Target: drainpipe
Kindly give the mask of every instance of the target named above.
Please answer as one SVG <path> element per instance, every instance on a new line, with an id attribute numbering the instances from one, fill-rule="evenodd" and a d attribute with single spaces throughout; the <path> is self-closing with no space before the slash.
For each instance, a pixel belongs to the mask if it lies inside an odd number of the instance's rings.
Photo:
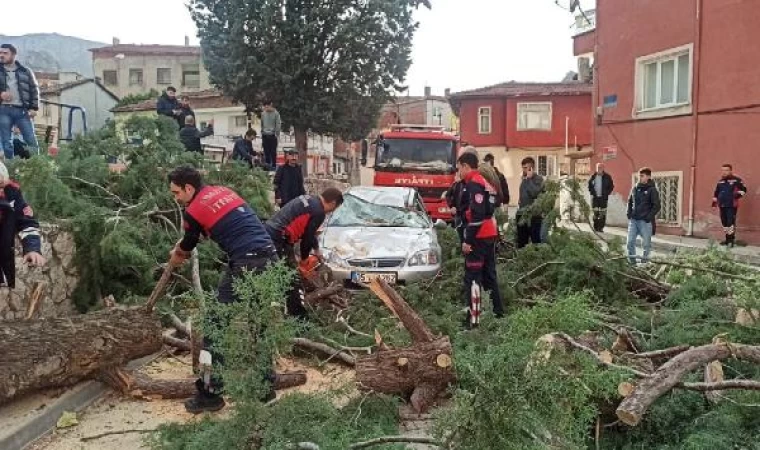
<path id="1" fill-rule="evenodd" d="M 565 131 L 565 155 L 569 155 L 569 122 L 570 120 L 569 116 L 566 116 Z"/>
<path id="2" fill-rule="evenodd" d="M 688 219 L 687 236 L 694 236 L 695 208 L 696 163 L 699 138 L 699 110 L 700 88 L 700 65 L 701 57 L 703 0 L 696 0 L 696 8 L 695 29 L 693 59 L 693 68 L 692 123 L 693 133 L 690 172 L 689 195 L 689 212 Z"/>

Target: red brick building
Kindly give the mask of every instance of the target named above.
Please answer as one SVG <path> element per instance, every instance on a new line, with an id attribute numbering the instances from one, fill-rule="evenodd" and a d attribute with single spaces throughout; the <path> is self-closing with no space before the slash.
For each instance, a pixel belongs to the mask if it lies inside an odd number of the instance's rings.
<path id="1" fill-rule="evenodd" d="M 521 83 L 509 82 L 493 86 L 451 94 L 450 101 L 460 120 L 460 134 L 462 141 L 476 147 L 481 155 L 491 153 L 495 156 L 496 164 L 508 179 L 512 196 L 511 203 L 516 204 L 521 171 L 520 162 L 526 155 L 536 158 L 539 173 L 551 178 L 557 177 L 569 167 L 565 151 L 574 152 L 588 148 L 592 142 L 593 117 L 592 112 L 592 85 L 585 83 L 574 82 L 558 83 Z"/>
<path id="2" fill-rule="evenodd" d="M 658 232 L 722 238 L 719 216 L 711 207 L 712 193 L 723 163 L 730 163 L 749 186 L 749 192 L 742 204 L 739 215 L 739 240 L 760 245 L 760 162 L 757 155 L 760 138 L 760 27 L 760 2 L 749 0 L 640 0 L 633 2 L 597 0 L 596 29 L 575 37 L 575 55 L 592 55 L 595 62 L 594 76 L 596 116 L 595 139 L 595 159 L 607 159 L 607 167 L 614 177 L 618 196 L 616 211 L 612 211 L 613 221 L 624 222 L 623 203 L 631 187 L 634 174 L 640 166 L 651 166 L 663 198 L 663 210 L 659 218 Z"/>

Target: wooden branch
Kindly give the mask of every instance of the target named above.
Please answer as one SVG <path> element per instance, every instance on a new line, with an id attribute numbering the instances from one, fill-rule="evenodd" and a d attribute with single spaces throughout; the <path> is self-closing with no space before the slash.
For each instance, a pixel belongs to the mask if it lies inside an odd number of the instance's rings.
<path id="1" fill-rule="evenodd" d="M 432 438 L 425 437 L 403 436 L 385 436 L 362 442 L 355 443 L 350 445 L 349 449 L 354 450 L 366 448 L 382 444 L 395 443 L 410 443 L 408 444 L 416 443 L 436 446 L 440 448 L 444 448 L 444 444 Z"/>
<path id="2" fill-rule="evenodd" d="M 693 348 L 679 354 L 657 369 L 650 377 L 643 380 L 625 400 L 617 408 L 616 413 L 621 422 L 631 426 L 636 426 L 651 405 L 663 395 L 681 383 L 682 378 L 691 372 L 703 367 L 713 361 L 735 358 L 760 364 L 760 346 L 751 346 L 722 342 Z M 691 384 L 691 386 L 709 385 L 713 383 Z M 721 389 L 727 388 L 721 385 Z"/>
<path id="3" fill-rule="evenodd" d="M 652 376 L 652 375 L 627 366 L 623 366 L 615 364 L 607 360 L 609 358 L 604 358 L 598 353 L 592 349 L 576 341 L 571 337 L 565 333 L 554 333 L 553 335 L 563 340 L 573 347 L 589 354 L 597 360 L 600 364 L 612 369 L 626 371 L 640 378 L 647 378 Z"/>
<path id="4" fill-rule="evenodd" d="M 44 294 L 44 289 L 48 283 L 41 281 L 36 283 L 30 296 L 26 315 L 24 320 L 29 320 L 35 315 L 39 308 L 41 300 Z"/>
<path id="5" fill-rule="evenodd" d="M 351 326 L 348 322 L 346 318 L 342 317 L 339 313 L 336 321 L 341 324 L 345 327 L 347 331 L 358 336 L 365 337 L 370 339 L 374 339 L 374 337 L 367 333 L 357 330 Z"/>
<path id="6" fill-rule="evenodd" d="M 294 346 L 300 347 L 308 350 L 315 351 L 328 355 L 331 359 L 336 358 L 347 365 L 354 367 L 356 364 L 356 359 L 352 356 L 340 350 L 335 349 L 329 345 L 302 338 L 294 338 L 292 342 Z"/>
<path id="7" fill-rule="evenodd" d="M 105 432 L 90 436 L 81 437 L 79 441 L 86 442 L 94 440 L 104 437 L 115 435 L 120 435 L 132 433 L 149 433 L 157 431 L 157 427 L 152 429 L 130 429 L 111 431 Z"/>
<path id="8" fill-rule="evenodd" d="M 758 281 L 758 278 L 754 277 L 749 277 L 727 273 L 705 267 L 699 267 L 678 263 L 656 259 L 650 259 L 650 263 L 675 267 L 684 269 L 713 274 L 724 278 L 728 278 L 741 281 L 754 282 Z"/>
<path id="9" fill-rule="evenodd" d="M 173 347 L 177 348 L 184 351 L 191 352 L 192 350 L 192 345 L 190 341 L 182 339 L 177 338 L 172 335 L 174 334 L 171 330 L 163 333 L 162 338 L 164 344 Z"/>
<path id="10" fill-rule="evenodd" d="M 432 342 L 435 338 L 435 336 L 422 319 L 395 290 L 384 281 L 377 278 L 370 283 L 370 288 L 399 319 L 410 334 L 414 342 Z"/>
<path id="11" fill-rule="evenodd" d="M 305 295 L 304 299 L 306 303 L 313 304 L 317 303 L 319 301 L 337 294 L 344 290 L 343 286 L 336 284 L 329 286 L 324 288 L 318 289 Z"/>
<path id="12" fill-rule="evenodd" d="M 182 335 L 188 338 L 191 334 L 189 323 L 183 322 L 175 313 L 170 313 L 168 316 L 171 322 L 173 327 Z"/>
<path id="13" fill-rule="evenodd" d="M 148 313 L 152 313 L 154 309 L 155 305 L 158 300 L 163 294 L 172 276 L 173 271 L 175 267 L 169 262 L 165 267 L 161 277 L 154 288 L 151 294 L 146 303 L 146 310 Z"/>
<path id="14" fill-rule="evenodd" d="M 728 380 L 720 382 L 687 382 L 681 383 L 675 386 L 684 389 L 698 391 L 702 392 L 728 390 L 731 389 L 756 390 L 760 390 L 760 381 L 739 379 L 735 379 L 733 380 Z"/>
<path id="15" fill-rule="evenodd" d="M 636 353 L 625 353 L 624 356 L 638 359 L 642 358 L 649 359 L 663 359 L 672 357 L 690 349 L 691 347 L 687 345 L 682 345 L 674 347 L 658 350 L 648 352 Z"/>
<path id="16" fill-rule="evenodd" d="M 192 252 L 191 259 L 192 266 L 191 270 L 192 274 L 192 279 L 194 290 L 196 295 L 201 299 L 204 294 L 204 292 L 201 281 L 200 272 L 198 251 L 196 247 Z"/>
<path id="17" fill-rule="evenodd" d="M 520 277 L 512 283 L 512 287 L 517 286 L 520 282 L 529 277 L 537 273 L 547 267 L 551 265 L 561 265 L 565 264 L 565 261 L 561 261 L 557 260 L 558 261 L 549 261 L 542 264 L 533 269 Z"/>
<path id="18" fill-rule="evenodd" d="M 279 372 L 275 374 L 275 380 L 272 387 L 276 390 L 288 389 L 289 388 L 306 384 L 307 380 L 307 371 L 293 371 L 291 372 Z"/>

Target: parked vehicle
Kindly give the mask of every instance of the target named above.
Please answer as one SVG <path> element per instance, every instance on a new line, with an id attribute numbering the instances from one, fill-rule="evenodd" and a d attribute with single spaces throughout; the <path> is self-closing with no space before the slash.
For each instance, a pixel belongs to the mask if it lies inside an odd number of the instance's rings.
<path id="1" fill-rule="evenodd" d="M 367 283 L 378 276 L 389 283 L 404 283 L 434 277 L 440 269 L 441 252 L 434 226 L 446 226 L 444 221 L 438 221 L 435 225 L 427 213 L 421 197 L 415 189 L 406 187 L 376 187 L 363 186 L 350 188 L 344 195 L 344 204 L 330 216 L 324 225 L 320 238 L 321 251 L 336 280 Z"/>
<path id="2" fill-rule="evenodd" d="M 445 131 L 443 127 L 418 125 L 391 125 L 390 130 L 383 132 L 378 138 L 374 182 L 374 186 L 400 186 L 416 188 L 420 194 L 429 215 L 434 219 L 441 219 L 450 223 L 453 219 L 444 199 L 444 193 L 454 183 L 458 148 L 458 136 Z"/>

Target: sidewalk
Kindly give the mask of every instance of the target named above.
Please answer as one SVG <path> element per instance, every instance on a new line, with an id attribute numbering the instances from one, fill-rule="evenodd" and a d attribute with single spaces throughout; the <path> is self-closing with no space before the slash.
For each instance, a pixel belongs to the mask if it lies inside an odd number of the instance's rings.
<path id="1" fill-rule="evenodd" d="M 676 253 L 681 250 L 690 249 L 707 249 L 711 245 L 717 245 L 717 242 L 706 239 L 679 236 L 665 235 L 657 235 L 652 238 L 652 250 L 663 253 Z M 732 254 L 736 261 L 756 266 L 760 266 L 760 247 L 748 246 L 743 247 L 737 247 L 726 250 Z M 621 238 L 624 242 L 627 238 L 627 230 L 623 228 L 607 226 L 601 235 L 606 239 Z M 568 222 L 561 222 L 559 226 L 572 230 L 577 230 L 575 224 Z M 585 232 L 591 233 L 591 225 L 579 223 L 578 228 Z"/>

